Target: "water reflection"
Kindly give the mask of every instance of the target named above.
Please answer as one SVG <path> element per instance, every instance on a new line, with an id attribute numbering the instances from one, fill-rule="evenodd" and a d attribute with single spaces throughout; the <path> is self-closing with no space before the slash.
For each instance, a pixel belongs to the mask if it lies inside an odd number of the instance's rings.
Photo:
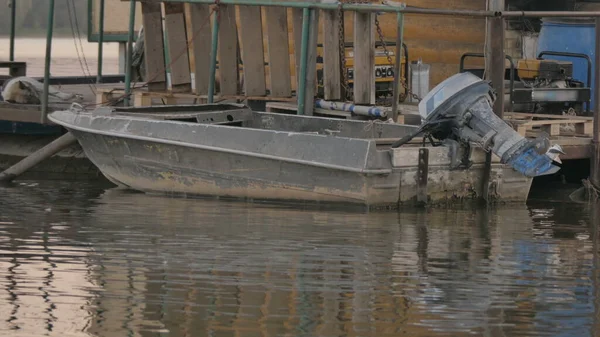
<path id="1" fill-rule="evenodd" d="M 0 285 L 5 293 L 0 304 L 0 331 L 7 335 L 174 336 L 395 336 L 403 334 L 414 336 L 506 336 L 513 335 L 594 336 L 600 304 L 597 241 L 600 212 L 584 205 L 544 204 L 488 210 L 437 210 L 394 213 L 365 213 L 298 209 L 227 201 L 171 199 L 81 185 L 74 188 L 67 184 L 42 182 L 0 190 Z"/>

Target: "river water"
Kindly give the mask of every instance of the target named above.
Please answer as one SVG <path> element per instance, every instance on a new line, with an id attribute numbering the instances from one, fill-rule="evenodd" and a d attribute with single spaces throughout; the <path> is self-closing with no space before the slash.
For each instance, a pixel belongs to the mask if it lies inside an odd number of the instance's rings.
<path id="1" fill-rule="evenodd" d="M 599 224 L 600 212 L 587 205 L 548 202 L 492 209 L 365 212 L 320 209 L 208 199 L 179 199 L 122 191 L 94 182 L 23 181 L 0 189 L 0 334 L 10 336 L 438 336 L 593 336 L 600 323 L 600 265 L 594 223 Z"/>
<path id="2" fill-rule="evenodd" d="M 176 199 L 119 191 L 93 182 L 20 181 L 13 186 L 0 188 L 0 335 L 10 336 L 358 336 L 600 336 L 600 258 L 595 224 L 600 224 L 600 207 L 547 201 L 489 210 L 440 210 L 366 213 L 346 210 L 321 210 L 208 199 Z M 54 39 L 52 72 L 54 76 L 84 74 L 72 39 Z M 43 75 L 44 39 L 18 39 L 16 59 L 28 61 L 30 76 Z M 105 73 L 117 73 L 117 47 L 109 44 L 106 49 Z M 96 74 L 95 44 L 82 44 L 91 74 Z M 0 38 L 0 58 L 8 57 L 7 41 Z"/>
<path id="3" fill-rule="evenodd" d="M 95 76 L 97 74 L 98 48 L 98 43 L 88 43 L 85 34 L 81 40 L 69 38 L 55 38 L 52 42 L 51 76 L 72 76 L 91 75 Z M 44 64 L 46 44 L 45 38 L 18 38 L 15 42 L 15 60 L 27 62 L 27 75 L 35 77 L 44 75 Z M 118 74 L 118 43 L 105 43 L 103 51 L 103 74 Z M 9 39 L 6 37 L 0 37 L 0 60 L 8 60 L 9 56 Z M 0 69 L 0 74 L 8 74 L 8 69 Z"/>

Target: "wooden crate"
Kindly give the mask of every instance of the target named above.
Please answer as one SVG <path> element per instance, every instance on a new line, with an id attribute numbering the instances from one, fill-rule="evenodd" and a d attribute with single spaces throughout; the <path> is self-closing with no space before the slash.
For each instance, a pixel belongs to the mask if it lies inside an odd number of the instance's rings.
<path id="1" fill-rule="evenodd" d="M 575 130 L 574 135 L 585 136 L 591 136 L 593 131 L 593 117 L 574 116 L 562 115 L 534 114 L 528 113 L 505 113 L 504 120 L 511 124 L 521 136 L 526 136 L 528 131 L 542 131 L 551 136 L 558 136 L 562 134 L 561 130 L 561 126 L 568 125 L 570 124 L 575 126 Z"/>

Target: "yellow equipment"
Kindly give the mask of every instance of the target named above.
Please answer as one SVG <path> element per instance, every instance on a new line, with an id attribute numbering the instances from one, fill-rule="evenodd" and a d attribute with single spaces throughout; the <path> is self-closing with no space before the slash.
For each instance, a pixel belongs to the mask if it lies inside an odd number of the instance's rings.
<path id="1" fill-rule="evenodd" d="M 568 61 L 562 61 L 546 59 L 519 59 L 517 65 L 517 74 L 519 78 L 526 80 L 544 79 L 553 81 L 556 80 L 565 80 L 573 76 L 573 63 Z"/>
<path id="2" fill-rule="evenodd" d="M 391 96 L 393 94 L 394 66 L 396 61 L 395 50 L 395 42 L 385 42 L 391 59 L 391 64 L 386 55 L 385 50 L 382 44 L 377 42 L 375 52 L 375 72 L 376 96 L 379 97 Z M 346 57 L 345 67 L 347 72 L 348 88 L 352 91 L 354 81 L 353 76 L 354 56 L 352 43 L 346 43 L 345 49 L 345 59 Z M 319 97 L 323 97 L 323 52 L 322 45 L 319 43 L 317 51 L 317 77 L 319 89 L 318 92 Z M 403 43 L 404 56 L 401 62 L 401 81 L 407 84 L 406 77 L 408 70 L 408 53 L 406 45 Z M 406 91 L 401 86 L 400 93 Z"/>

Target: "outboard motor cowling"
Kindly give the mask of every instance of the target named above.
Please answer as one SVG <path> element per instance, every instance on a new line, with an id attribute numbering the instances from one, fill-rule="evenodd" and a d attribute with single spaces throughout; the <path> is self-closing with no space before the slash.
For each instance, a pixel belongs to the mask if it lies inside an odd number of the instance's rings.
<path id="1" fill-rule="evenodd" d="M 419 134 L 427 133 L 437 139 L 443 140 L 448 139 L 455 140 L 463 144 L 478 143 L 485 151 L 491 151 L 499 157 L 502 163 L 509 165 L 526 176 L 532 177 L 556 173 L 560 168 L 552 164 L 553 160 L 546 154 L 550 146 L 547 136 L 530 141 L 520 135 L 509 125 L 493 113 L 493 104 L 496 98 L 495 93 L 489 83 L 470 73 L 466 72 L 457 74 L 447 79 L 438 85 L 422 99 L 419 105 L 419 111 L 423 122 L 419 131 L 409 138 L 413 138 Z M 408 141 L 406 137 L 392 146 L 397 147 Z"/>

